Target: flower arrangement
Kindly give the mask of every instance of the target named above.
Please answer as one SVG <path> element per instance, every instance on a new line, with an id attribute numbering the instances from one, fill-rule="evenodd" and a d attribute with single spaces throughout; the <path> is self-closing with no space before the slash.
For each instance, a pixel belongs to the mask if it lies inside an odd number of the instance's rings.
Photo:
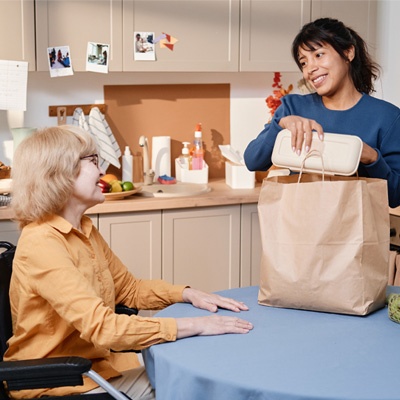
<path id="1" fill-rule="evenodd" d="M 280 72 L 275 72 L 272 86 L 273 90 L 273 94 L 267 97 L 265 101 L 270 111 L 271 120 L 276 110 L 281 104 L 281 98 L 290 93 L 293 89 L 293 85 L 291 83 L 286 90 L 284 89 L 281 82 L 281 76 L 282 76 Z"/>

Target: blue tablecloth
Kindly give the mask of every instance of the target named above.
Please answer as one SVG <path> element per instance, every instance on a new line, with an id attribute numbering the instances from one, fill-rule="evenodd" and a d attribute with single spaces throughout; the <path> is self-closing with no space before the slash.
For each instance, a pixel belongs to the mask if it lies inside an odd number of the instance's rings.
<path id="1" fill-rule="evenodd" d="M 386 307 L 366 317 L 352 316 L 268 307 L 257 305 L 258 286 L 220 292 L 220 294 L 243 301 L 250 307 L 249 311 L 240 313 L 241 317 L 254 323 L 254 328 L 249 334 L 194 337 L 153 346 L 143 352 L 145 363 L 151 383 L 156 388 L 157 400 L 240 400 L 245 399 L 302 400 L 387 400 L 400 399 L 400 325 L 389 320 Z M 209 315 L 206 311 L 196 309 L 188 304 L 176 304 L 156 314 L 161 317 L 186 317 Z M 219 310 L 222 315 L 237 314 L 224 310 Z"/>

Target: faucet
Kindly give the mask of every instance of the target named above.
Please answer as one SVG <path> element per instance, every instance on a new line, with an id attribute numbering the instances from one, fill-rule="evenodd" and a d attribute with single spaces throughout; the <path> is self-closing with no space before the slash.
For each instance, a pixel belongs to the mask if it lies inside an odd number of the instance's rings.
<path id="1" fill-rule="evenodd" d="M 139 146 L 143 148 L 143 164 L 144 180 L 144 184 L 147 185 L 152 185 L 155 174 L 153 170 L 151 168 L 150 170 L 149 158 L 148 145 L 148 141 L 146 137 L 142 135 L 139 139 Z"/>

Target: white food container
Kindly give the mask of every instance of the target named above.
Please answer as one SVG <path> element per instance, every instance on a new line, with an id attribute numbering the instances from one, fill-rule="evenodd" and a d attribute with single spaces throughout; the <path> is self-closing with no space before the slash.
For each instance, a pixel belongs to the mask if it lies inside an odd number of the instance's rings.
<path id="1" fill-rule="evenodd" d="M 251 189 L 255 187 L 255 171 L 249 171 L 246 166 L 234 163 L 230 161 L 226 161 L 225 168 L 226 184 L 230 186 L 231 188 L 236 189 Z"/>
<path id="2" fill-rule="evenodd" d="M 330 175 L 337 175 L 350 176 L 356 173 L 360 160 L 363 144 L 359 137 L 352 135 L 329 133 L 324 133 L 324 137 L 323 141 L 319 140 L 317 133 L 313 132 L 313 138 L 310 151 L 306 152 L 304 146 L 300 155 L 293 152 L 291 142 L 291 132 L 285 128 L 277 136 L 272 155 L 272 162 L 275 166 L 283 168 L 288 168 L 293 171 L 300 171 L 305 157 L 312 151 L 311 156 L 305 160 L 303 172 L 324 173 Z"/>

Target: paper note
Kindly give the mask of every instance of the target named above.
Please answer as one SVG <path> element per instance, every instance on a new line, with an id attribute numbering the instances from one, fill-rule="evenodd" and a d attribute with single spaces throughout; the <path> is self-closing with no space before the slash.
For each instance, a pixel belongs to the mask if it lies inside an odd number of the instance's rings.
<path id="1" fill-rule="evenodd" d="M 27 90 L 28 68 L 28 62 L 18 61 L 0 60 L 0 109 L 5 110 L 20 110 L 25 111 L 27 102 Z"/>
<path id="2" fill-rule="evenodd" d="M 178 41 L 178 39 L 168 34 L 164 33 L 162 34 L 165 36 L 164 38 L 160 40 L 160 48 L 167 48 L 173 51 L 174 47 L 174 46 Z"/>

